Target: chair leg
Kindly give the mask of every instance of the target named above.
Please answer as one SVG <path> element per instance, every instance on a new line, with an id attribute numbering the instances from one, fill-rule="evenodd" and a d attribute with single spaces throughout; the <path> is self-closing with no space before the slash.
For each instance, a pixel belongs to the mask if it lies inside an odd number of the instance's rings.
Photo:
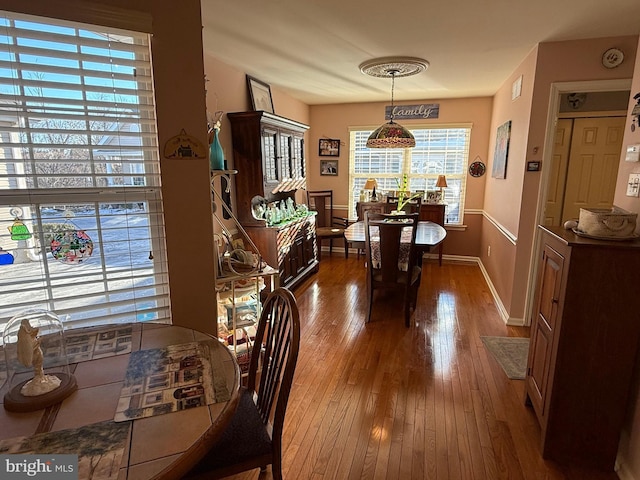
<path id="1" fill-rule="evenodd" d="M 332 254 L 333 238 L 330 238 L 330 249 L 329 251 L 331 256 Z"/>
<path id="2" fill-rule="evenodd" d="M 367 312 L 366 323 L 369 323 L 371 315 L 372 310 L 373 296 L 373 289 L 372 287 L 368 287 L 368 305 Z"/>
<path id="3" fill-rule="evenodd" d="M 348 259 L 349 250 L 349 246 L 347 241 L 345 237 L 344 242 L 345 254 L 345 258 Z"/>

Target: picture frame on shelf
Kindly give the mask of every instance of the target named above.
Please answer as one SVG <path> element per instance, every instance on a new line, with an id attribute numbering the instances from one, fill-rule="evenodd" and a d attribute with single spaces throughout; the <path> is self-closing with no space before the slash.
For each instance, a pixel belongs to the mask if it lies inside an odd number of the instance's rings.
<path id="1" fill-rule="evenodd" d="M 426 203 L 429 204 L 438 204 L 442 202 L 442 192 L 439 190 L 427 190 L 426 195 Z"/>
<path id="2" fill-rule="evenodd" d="M 323 138 L 319 140 L 319 156 L 338 157 L 340 154 L 340 139 L 333 139 Z"/>
<path id="3" fill-rule="evenodd" d="M 254 111 L 263 111 L 274 114 L 274 109 L 272 96 L 270 88 L 270 85 L 255 78 L 247 75 L 247 83 L 249 91 L 252 107 Z"/>
<path id="4" fill-rule="evenodd" d="M 328 176 L 338 176 L 338 162 L 335 160 L 320 160 L 320 174 Z"/>

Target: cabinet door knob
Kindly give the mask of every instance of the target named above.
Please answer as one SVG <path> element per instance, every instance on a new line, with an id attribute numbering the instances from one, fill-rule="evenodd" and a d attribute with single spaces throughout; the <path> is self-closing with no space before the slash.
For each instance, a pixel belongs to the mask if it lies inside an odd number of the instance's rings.
<path id="1" fill-rule="evenodd" d="M 558 304 L 559 303 L 559 299 L 555 298 L 553 298 L 552 301 L 552 303 Z"/>

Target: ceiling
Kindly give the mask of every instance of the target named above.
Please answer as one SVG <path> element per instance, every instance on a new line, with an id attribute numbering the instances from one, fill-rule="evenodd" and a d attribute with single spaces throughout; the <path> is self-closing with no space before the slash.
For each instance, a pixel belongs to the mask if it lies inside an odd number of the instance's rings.
<path id="1" fill-rule="evenodd" d="M 363 75 L 357 67 L 363 62 L 377 57 L 396 56 L 422 57 L 431 63 L 426 71 L 411 77 L 397 78 L 395 82 L 395 99 L 401 100 L 492 96 L 539 42 L 639 34 L 640 30 L 640 0 L 448 0 L 437 2 L 430 0 L 264 0 L 202 0 L 204 51 L 225 62 L 309 105 L 381 101 L 390 100 L 391 80 Z"/>

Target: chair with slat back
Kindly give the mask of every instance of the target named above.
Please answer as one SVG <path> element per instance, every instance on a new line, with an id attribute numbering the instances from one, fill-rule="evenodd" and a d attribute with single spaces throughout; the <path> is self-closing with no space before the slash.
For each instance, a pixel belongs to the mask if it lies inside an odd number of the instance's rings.
<path id="1" fill-rule="evenodd" d="M 422 202 L 422 197 L 416 197 L 404 205 L 402 209 L 405 213 L 420 213 L 420 210 Z M 390 212 L 392 210 L 396 210 L 397 208 L 399 197 L 395 196 L 386 196 L 387 208 L 387 212 Z"/>
<path id="2" fill-rule="evenodd" d="M 328 238 L 330 242 L 329 251 L 331 255 L 334 239 L 343 239 L 345 251 L 345 258 L 348 258 L 348 247 L 344 232 L 348 225 L 348 219 L 334 216 L 333 209 L 333 190 L 323 190 L 321 191 L 307 191 L 307 202 L 309 209 L 317 212 L 316 219 L 316 233 L 318 248 L 318 259 L 321 259 L 321 247 L 323 239 Z"/>
<path id="3" fill-rule="evenodd" d="M 230 423 L 220 438 L 204 457 L 184 478 L 189 480 L 221 478 L 257 468 L 265 472 L 267 465 L 272 465 L 273 479 L 282 479 L 282 438 L 284 419 L 299 349 L 300 335 L 299 314 L 295 298 L 289 290 L 281 287 L 273 291 L 265 301 L 257 329 L 246 386 L 241 389 L 238 407 Z"/>
<path id="4" fill-rule="evenodd" d="M 421 277 L 421 268 L 418 263 L 416 247 L 416 237 L 419 214 L 391 215 L 385 215 L 366 212 L 365 217 L 365 247 L 367 270 L 367 293 L 369 302 L 366 321 L 370 322 L 374 290 L 390 290 L 402 293 L 402 297 L 404 309 L 405 325 L 410 327 L 410 315 L 411 307 L 415 308 L 417 300 L 417 294 Z"/>

